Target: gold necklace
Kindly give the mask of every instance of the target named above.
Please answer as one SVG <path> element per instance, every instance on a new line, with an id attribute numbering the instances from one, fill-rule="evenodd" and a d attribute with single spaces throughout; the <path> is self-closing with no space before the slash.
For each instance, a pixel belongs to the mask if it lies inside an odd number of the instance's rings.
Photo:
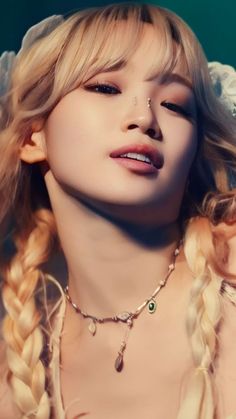
<path id="1" fill-rule="evenodd" d="M 72 301 L 71 297 L 69 293 L 69 289 L 68 285 L 65 287 L 64 292 L 67 299 L 77 314 L 81 314 L 83 318 L 87 318 L 91 320 L 89 324 L 88 329 L 93 336 L 96 334 L 97 324 L 102 324 L 108 322 L 112 322 L 116 323 L 121 322 L 127 324 L 127 328 L 119 350 L 118 355 L 115 361 L 115 368 L 117 372 L 121 372 L 123 368 L 124 364 L 123 357 L 124 359 L 124 353 L 127 346 L 127 343 L 131 328 L 133 327 L 134 320 L 137 319 L 146 306 L 148 306 L 148 311 L 151 315 L 156 311 L 157 305 L 155 298 L 161 290 L 166 284 L 168 279 L 175 268 L 176 257 L 177 257 L 180 251 L 180 243 L 173 253 L 172 262 L 168 267 L 167 273 L 164 279 L 160 280 L 156 288 L 150 297 L 147 298 L 136 310 L 132 311 L 124 311 L 114 316 L 100 318 L 82 311 L 78 305 Z"/>

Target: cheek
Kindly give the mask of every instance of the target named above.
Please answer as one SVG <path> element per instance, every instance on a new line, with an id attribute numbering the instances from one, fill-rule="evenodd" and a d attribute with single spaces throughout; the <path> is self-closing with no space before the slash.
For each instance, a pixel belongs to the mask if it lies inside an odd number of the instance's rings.
<path id="1" fill-rule="evenodd" d="M 164 138 L 166 138 L 164 157 L 165 157 L 165 163 L 167 166 L 172 168 L 176 176 L 179 178 L 181 175 L 186 176 L 190 168 L 195 156 L 197 148 L 197 130 L 194 125 L 190 124 L 188 121 L 182 120 L 177 124 L 173 124 L 172 128 L 170 124 L 168 129 L 166 130 Z"/>
<path id="2" fill-rule="evenodd" d="M 72 172 L 77 173 L 84 163 L 88 162 L 91 157 L 97 154 L 99 142 L 97 138 L 97 133 L 100 129 L 98 122 L 97 117 L 91 117 L 91 113 L 83 108 L 78 110 L 78 105 L 65 98 L 63 103 L 59 103 L 49 117 L 45 127 L 46 142 L 47 148 L 47 153 L 49 165 L 52 170 L 57 177 L 64 176 Z"/>

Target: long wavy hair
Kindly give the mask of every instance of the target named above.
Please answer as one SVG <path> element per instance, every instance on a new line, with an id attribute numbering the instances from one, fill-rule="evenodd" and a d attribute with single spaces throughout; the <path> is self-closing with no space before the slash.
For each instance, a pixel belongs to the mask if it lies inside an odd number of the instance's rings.
<path id="1" fill-rule="evenodd" d="M 231 235 L 236 216 L 236 191 L 230 187 L 229 182 L 236 165 L 236 121 L 218 100 L 213 92 L 206 59 L 199 43 L 190 28 L 175 14 L 165 9 L 152 5 L 122 3 L 80 11 L 68 17 L 49 34 L 42 36 L 18 56 L 14 65 L 9 93 L 4 97 L 4 109 L 2 113 L 0 141 L 0 216 L 2 243 L 1 273 L 3 278 L 2 298 L 5 309 L 5 317 L 3 323 L 3 335 L 7 348 L 7 358 L 9 370 L 9 380 L 15 401 L 22 418 L 48 419 L 52 408 L 48 386 L 47 349 L 47 340 L 44 335 L 46 317 L 38 293 L 45 277 L 42 267 L 52 256 L 57 240 L 56 226 L 46 188 L 38 164 L 27 164 L 21 161 L 19 156 L 21 147 L 34 131 L 40 130 L 52 110 L 65 95 L 82 84 L 95 73 L 109 69 L 118 64 L 127 62 L 138 46 L 142 37 L 144 24 L 153 24 L 159 43 L 155 65 L 157 72 L 172 72 L 179 64 L 192 83 L 198 111 L 198 150 L 190 171 L 188 188 L 184 196 L 180 215 L 184 238 L 184 246 L 187 262 L 194 275 L 188 311 L 186 315 L 187 330 L 195 367 L 184 399 L 181 404 L 177 419 L 213 419 L 216 407 L 214 392 L 214 361 L 217 355 L 217 335 L 221 313 L 220 276 L 234 277 L 227 272 L 228 246 L 223 245 Z M 126 22 L 120 31 L 119 20 Z"/>

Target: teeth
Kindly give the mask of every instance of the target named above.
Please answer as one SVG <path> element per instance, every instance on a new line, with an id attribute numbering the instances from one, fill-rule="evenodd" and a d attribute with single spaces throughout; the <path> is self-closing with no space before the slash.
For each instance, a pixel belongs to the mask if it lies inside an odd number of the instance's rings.
<path id="1" fill-rule="evenodd" d="M 141 161 L 143 161 L 149 163 L 149 164 L 152 163 L 150 159 L 145 155 L 131 152 L 128 152 L 130 153 L 126 153 L 119 156 L 122 157 L 126 157 Z"/>

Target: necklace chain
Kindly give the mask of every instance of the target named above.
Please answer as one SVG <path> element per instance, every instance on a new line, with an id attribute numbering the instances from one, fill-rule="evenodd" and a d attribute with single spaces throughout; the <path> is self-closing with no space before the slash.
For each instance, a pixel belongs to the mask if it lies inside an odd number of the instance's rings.
<path id="1" fill-rule="evenodd" d="M 124 363 L 123 360 L 125 350 L 127 346 L 127 343 L 130 331 L 133 326 L 134 320 L 138 318 L 144 308 L 148 306 L 148 310 L 151 315 L 156 311 L 157 304 L 155 298 L 166 284 L 168 279 L 175 268 L 176 257 L 179 255 L 180 242 L 178 246 L 175 250 L 172 257 L 173 261 L 168 267 L 168 270 L 166 276 L 160 280 L 156 288 L 150 297 L 147 298 L 142 304 L 138 306 L 136 310 L 132 311 L 124 311 L 114 316 L 106 317 L 98 317 L 94 315 L 84 312 L 72 299 L 69 293 L 69 289 L 68 285 L 65 287 L 64 292 L 66 297 L 68 301 L 75 311 L 76 313 L 80 314 L 83 318 L 91 320 L 89 324 L 88 328 L 92 336 L 96 335 L 97 328 L 97 324 L 102 324 L 108 322 L 112 322 L 116 323 L 121 322 L 127 324 L 128 327 L 126 331 L 119 350 L 118 355 L 115 362 L 115 368 L 118 372 L 122 371 Z"/>

